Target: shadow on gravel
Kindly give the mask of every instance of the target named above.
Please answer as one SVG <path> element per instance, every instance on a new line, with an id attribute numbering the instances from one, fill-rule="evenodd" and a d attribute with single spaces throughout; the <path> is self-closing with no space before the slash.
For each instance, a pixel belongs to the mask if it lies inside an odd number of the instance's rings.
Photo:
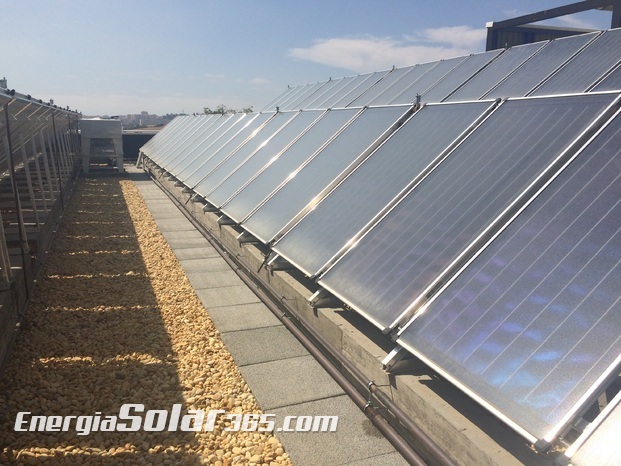
<path id="1" fill-rule="evenodd" d="M 110 432 L 94 431 L 86 435 L 77 435 L 74 418 L 67 432 L 14 432 L 14 425 L 18 411 L 30 412 L 24 419 L 30 421 L 34 415 L 51 416 L 117 416 L 122 405 L 128 403 L 145 404 L 145 410 L 170 410 L 173 404 L 184 404 L 183 389 L 177 375 L 176 360 L 140 250 L 135 231 L 119 182 L 127 178 L 118 176 L 92 176 L 80 179 L 63 219 L 27 313 L 27 323 L 21 332 L 0 386 L 0 464 L 19 462 L 35 465 L 47 460 L 51 464 L 195 464 L 200 460 L 195 453 L 186 450 L 196 442 L 193 433 L 167 432 L 168 421 L 163 431 L 145 432 L 146 418 L 138 432 Z M 163 413 L 159 413 L 150 424 L 157 427 Z"/>

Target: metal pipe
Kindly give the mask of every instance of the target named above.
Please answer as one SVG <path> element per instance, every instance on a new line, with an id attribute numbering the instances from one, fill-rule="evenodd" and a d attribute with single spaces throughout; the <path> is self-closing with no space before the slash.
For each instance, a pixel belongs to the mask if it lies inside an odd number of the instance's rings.
<path id="1" fill-rule="evenodd" d="M 345 376 L 334 365 L 307 335 L 300 330 L 287 315 L 294 315 L 302 324 L 305 330 L 341 364 L 362 386 L 367 386 L 380 403 L 402 424 L 433 458 L 435 463 L 447 466 L 453 466 L 457 464 L 382 391 L 374 382 L 369 380 L 353 363 L 343 356 L 336 348 L 286 304 L 287 303 L 279 299 L 279 304 L 275 304 L 273 297 L 278 295 L 264 282 L 257 283 L 248 269 L 240 265 L 218 241 L 190 214 L 183 207 L 182 211 L 195 227 L 201 231 L 210 243 L 246 285 L 250 287 L 264 304 L 303 345 L 343 389 L 406 460 L 413 464 L 427 464 L 388 422 L 379 410 L 369 405 L 368 401 Z M 174 203 L 182 208 L 182 203 L 164 189 Z M 158 180 L 154 179 L 157 184 L 161 184 Z M 267 293 L 263 288 L 268 289 Z"/>

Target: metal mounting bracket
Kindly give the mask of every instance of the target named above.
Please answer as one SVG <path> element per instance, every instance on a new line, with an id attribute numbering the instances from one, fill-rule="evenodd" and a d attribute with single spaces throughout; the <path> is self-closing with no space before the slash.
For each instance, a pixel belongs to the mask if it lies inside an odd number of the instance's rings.
<path id="1" fill-rule="evenodd" d="M 223 215 L 217 220 L 218 225 L 222 226 L 227 225 L 236 225 L 236 222 L 225 215 Z"/>
<path id="2" fill-rule="evenodd" d="M 315 309 L 325 307 L 334 308 L 339 307 L 343 304 L 329 292 L 325 289 L 321 288 L 311 295 L 308 299 L 309 304 Z"/>
<path id="3" fill-rule="evenodd" d="M 382 361 L 382 369 L 386 372 L 390 372 L 394 366 L 406 356 L 406 351 L 401 347 L 397 345 Z"/>
<path id="4" fill-rule="evenodd" d="M 283 271 L 292 270 L 295 268 L 291 264 L 280 256 L 277 253 L 274 257 L 269 260 L 266 267 L 271 271 Z"/>
<path id="5" fill-rule="evenodd" d="M 249 233 L 245 231 L 244 230 L 237 238 L 237 240 L 240 245 L 245 244 L 255 244 L 260 242 L 254 237 L 254 236 Z"/>

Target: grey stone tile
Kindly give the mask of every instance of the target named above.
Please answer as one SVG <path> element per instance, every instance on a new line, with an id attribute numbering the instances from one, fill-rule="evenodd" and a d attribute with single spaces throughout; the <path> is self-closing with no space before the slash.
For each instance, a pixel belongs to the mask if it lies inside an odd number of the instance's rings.
<path id="1" fill-rule="evenodd" d="M 224 271 L 206 272 L 202 272 L 194 271 L 186 273 L 192 285 L 196 290 L 201 289 L 217 288 L 231 286 L 243 285 L 243 282 L 239 276 L 232 270 L 222 270 Z"/>
<path id="2" fill-rule="evenodd" d="M 284 326 L 279 325 L 277 326 L 232 332 L 221 334 L 222 338 L 238 366 L 242 366 L 291 358 L 301 356 L 308 354 L 306 350 Z"/>
<path id="3" fill-rule="evenodd" d="M 272 313 L 263 303 L 259 302 L 232 306 L 214 307 L 209 308 L 208 313 L 221 333 L 273 326 L 280 324 L 279 320 Z"/>
<path id="4" fill-rule="evenodd" d="M 255 303 L 259 301 L 258 297 L 244 285 L 240 285 L 236 286 L 232 286 L 209 289 L 203 289 L 195 290 L 200 300 L 206 308 L 215 307 L 229 306 L 241 304 Z"/>
<path id="5" fill-rule="evenodd" d="M 334 380 L 328 375 L 311 355 L 240 367 L 241 372 L 260 404 L 263 410 L 267 412 L 276 408 L 294 405 L 320 399 L 337 396 L 344 393 Z"/>
<path id="6" fill-rule="evenodd" d="M 354 463 L 360 465 L 392 464 L 396 465 L 407 464 L 400 455 L 393 457 L 395 463 L 382 463 L 382 456 L 394 452 L 394 448 L 381 434 L 364 414 L 346 395 L 312 401 L 287 408 L 272 409 L 267 412 L 276 414 L 276 419 L 284 420 L 285 416 L 338 416 L 338 425 L 335 432 L 276 432 L 296 466 L 334 465 Z"/>
<path id="7" fill-rule="evenodd" d="M 195 247 L 182 249 L 180 248 L 175 248 L 173 251 L 178 260 L 196 259 L 215 258 L 221 258 L 220 254 L 211 246 Z"/>
<path id="8" fill-rule="evenodd" d="M 186 274 L 194 272 L 206 272 L 229 271 L 231 270 L 226 261 L 218 255 L 217 257 L 182 259 L 179 261 Z M 189 248 L 180 248 L 180 250 L 187 249 Z"/>

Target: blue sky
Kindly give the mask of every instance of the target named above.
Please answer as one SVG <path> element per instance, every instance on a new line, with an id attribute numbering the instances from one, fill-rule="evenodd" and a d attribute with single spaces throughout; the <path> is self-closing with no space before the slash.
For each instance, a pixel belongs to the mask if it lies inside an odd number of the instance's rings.
<path id="1" fill-rule="evenodd" d="M 201 112 L 203 108 L 223 104 L 231 108 L 253 107 L 258 110 L 290 86 L 429 61 L 485 50 L 485 23 L 567 4 L 572 0 L 489 0 L 465 1 L 387 0 L 0 0 L 0 77 L 6 76 L 10 88 L 81 111 L 85 115 L 116 115 L 146 111 L 159 114 Z M 610 23 L 610 12 L 592 12 L 557 20 L 555 24 L 588 28 L 608 28 Z"/>

